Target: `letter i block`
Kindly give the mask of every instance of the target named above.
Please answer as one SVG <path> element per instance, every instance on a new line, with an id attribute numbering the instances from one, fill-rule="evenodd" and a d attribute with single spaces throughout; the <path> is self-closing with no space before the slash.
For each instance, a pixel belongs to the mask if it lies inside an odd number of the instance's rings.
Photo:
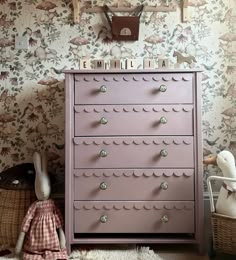
<path id="1" fill-rule="evenodd" d="M 144 69 L 154 69 L 154 59 L 144 59 L 144 61 L 143 65 Z"/>
<path id="2" fill-rule="evenodd" d="M 110 69 L 121 69 L 121 60 L 117 59 L 112 59 L 114 60 L 110 60 Z"/>

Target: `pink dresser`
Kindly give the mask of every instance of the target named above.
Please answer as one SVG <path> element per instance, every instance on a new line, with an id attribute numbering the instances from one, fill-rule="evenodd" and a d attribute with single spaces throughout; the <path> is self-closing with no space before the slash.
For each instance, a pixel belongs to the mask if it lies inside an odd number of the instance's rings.
<path id="1" fill-rule="evenodd" d="M 110 71 L 106 70 L 76 71 L 66 71 L 65 100 L 66 112 L 65 116 L 66 162 L 65 182 L 66 188 L 65 200 L 66 204 L 65 227 L 68 250 L 70 251 L 73 244 L 130 243 L 188 243 L 197 244 L 201 253 L 203 249 L 203 202 L 202 179 L 202 144 L 201 121 L 201 72 L 194 70 L 116 70 Z"/>

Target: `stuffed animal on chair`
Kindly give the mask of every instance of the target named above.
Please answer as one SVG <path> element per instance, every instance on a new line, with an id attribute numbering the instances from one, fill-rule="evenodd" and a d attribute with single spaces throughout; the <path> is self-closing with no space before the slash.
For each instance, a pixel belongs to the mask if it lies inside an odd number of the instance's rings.
<path id="1" fill-rule="evenodd" d="M 27 213 L 23 221 L 21 231 L 16 244 L 15 251 L 17 257 L 23 250 L 23 260 L 39 260 L 48 259 L 53 260 L 64 259 L 68 259 L 65 243 L 65 236 L 62 227 L 62 216 L 54 201 L 50 197 L 51 190 L 50 179 L 47 170 L 47 164 L 46 155 L 35 152 L 33 155 L 33 160 L 36 174 L 35 181 L 35 191 L 37 199 L 29 208 Z"/>
<path id="2" fill-rule="evenodd" d="M 203 163 L 207 165 L 212 164 L 213 164 L 217 165 L 222 171 L 224 177 L 229 178 L 233 180 L 234 178 L 234 182 L 230 181 L 224 181 L 220 190 L 217 202 L 216 203 L 216 213 L 217 213 L 236 218 L 236 184 L 235 180 L 236 178 L 235 159 L 232 153 L 228 151 L 221 151 L 218 155 L 211 158 L 204 159 Z M 223 179 L 225 178 L 219 177 L 217 178 L 219 179 Z"/>

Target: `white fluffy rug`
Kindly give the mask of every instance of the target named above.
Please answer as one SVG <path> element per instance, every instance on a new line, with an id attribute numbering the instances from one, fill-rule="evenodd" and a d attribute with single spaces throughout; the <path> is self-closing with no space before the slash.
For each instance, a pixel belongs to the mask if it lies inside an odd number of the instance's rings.
<path id="1" fill-rule="evenodd" d="M 75 251 L 71 253 L 70 259 L 72 260 L 76 259 L 81 260 L 163 260 L 156 254 L 155 254 L 153 250 L 149 249 L 149 247 L 139 247 L 141 248 L 133 249 L 116 249 L 108 250 L 100 249 L 88 251 Z"/>
<path id="2" fill-rule="evenodd" d="M 77 250 L 73 251 L 69 259 L 72 260 L 163 260 L 163 258 L 159 257 L 155 252 L 148 247 L 136 247 L 138 248 L 117 249 L 100 249 L 85 251 L 87 250 L 81 250 L 83 251 Z M 0 260 L 20 260 L 16 258 L 15 257 L 14 259 L 12 255 L 10 255 L 6 257 L 0 257 Z"/>

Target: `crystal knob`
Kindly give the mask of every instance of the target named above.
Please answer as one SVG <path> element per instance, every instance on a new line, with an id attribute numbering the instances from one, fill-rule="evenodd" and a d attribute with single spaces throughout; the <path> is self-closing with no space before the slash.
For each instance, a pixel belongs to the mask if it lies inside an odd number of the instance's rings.
<path id="1" fill-rule="evenodd" d="M 103 214 L 100 218 L 100 222 L 102 223 L 106 223 L 108 220 L 108 216 L 104 215 Z"/>
<path id="2" fill-rule="evenodd" d="M 163 215 L 165 216 L 162 216 L 161 220 L 163 223 L 167 223 L 169 220 L 168 216 L 167 215 Z"/>
<path id="3" fill-rule="evenodd" d="M 106 157 L 107 156 L 107 152 L 105 150 L 101 150 L 100 153 L 100 157 Z"/>
<path id="4" fill-rule="evenodd" d="M 166 92 L 167 88 L 167 86 L 165 85 L 161 85 L 160 88 L 161 93 L 162 92 Z"/>
<path id="5" fill-rule="evenodd" d="M 108 186 L 107 183 L 103 182 L 101 183 L 100 184 L 100 189 L 102 190 L 106 190 Z"/>
<path id="6" fill-rule="evenodd" d="M 100 88 L 100 92 L 105 93 L 107 91 L 107 87 L 104 85 L 103 84 Z"/>
<path id="7" fill-rule="evenodd" d="M 166 117 L 162 116 L 160 119 L 161 124 L 166 124 L 168 121 Z"/>
<path id="8" fill-rule="evenodd" d="M 167 157 L 168 153 L 168 151 L 164 149 L 163 148 L 160 152 L 160 155 L 163 157 Z"/>
<path id="9" fill-rule="evenodd" d="M 103 124 L 107 124 L 108 122 L 108 120 L 104 117 L 103 116 L 100 120 L 100 123 Z"/>
<path id="10" fill-rule="evenodd" d="M 166 182 L 162 182 L 161 185 L 160 185 L 163 190 L 167 190 L 168 188 L 168 183 Z"/>

